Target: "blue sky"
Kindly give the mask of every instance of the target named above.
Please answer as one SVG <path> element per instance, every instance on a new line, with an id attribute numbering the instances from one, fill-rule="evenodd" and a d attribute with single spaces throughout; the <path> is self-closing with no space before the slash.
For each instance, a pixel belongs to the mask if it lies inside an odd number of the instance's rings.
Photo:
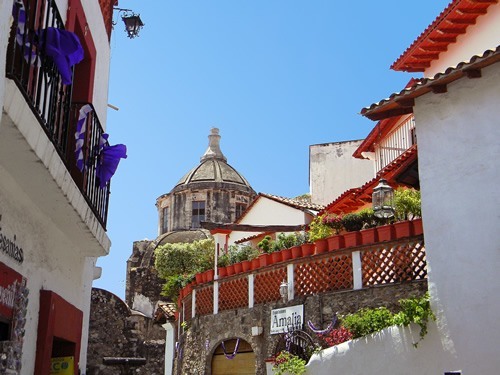
<path id="1" fill-rule="evenodd" d="M 309 192 L 308 155 L 309 145 L 364 138 L 375 124 L 359 115 L 361 108 L 378 101 L 403 88 L 412 75 L 390 70 L 390 66 L 447 5 L 450 0 L 426 0 L 412 1 L 390 0 L 352 2 L 331 0 L 217 0 L 137 1 L 119 0 L 119 6 L 139 12 L 145 25 L 138 38 L 127 39 L 122 24 L 115 11 L 116 24 L 111 42 L 111 76 L 109 90 L 109 103 L 121 109 L 108 111 L 107 130 L 111 144 L 124 143 L 128 149 L 128 158 L 122 161 L 112 182 L 108 221 L 108 233 L 112 242 L 111 254 L 97 261 L 103 269 L 102 277 L 93 283 L 124 298 L 126 261 L 131 254 L 134 241 L 157 236 L 156 197 L 169 192 L 182 176 L 197 164 L 207 147 L 210 127 L 219 127 L 221 136 L 221 148 L 229 163 L 245 176 L 256 191 L 291 197 Z"/>

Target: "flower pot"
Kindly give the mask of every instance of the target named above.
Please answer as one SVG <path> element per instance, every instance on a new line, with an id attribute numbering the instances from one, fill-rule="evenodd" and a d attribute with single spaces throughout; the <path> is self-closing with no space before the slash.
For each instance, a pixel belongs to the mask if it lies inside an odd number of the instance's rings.
<path id="1" fill-rule="evenodd" d="M 296 259 L 302 256 L 302 246 L 306 245 L 305 244 L 301 246 L 295 246 L 291 248 L 291 255 L 293 259 Z M 310 245 L 312 245 L 311 243 Z"/>
<path id="2" fill-rule="evenodd" d="M 210 282 L 213 281 L 214 277 L 214 269 L 209 269 L 211 270 L 207 270 L 205 273 L 206 278 L 206 282 Z"/>
<path id="3" fill-rule="evenodd" d="M 344 236 L 342 235 L 335 235 L 327 238 L 328 246 L 328 250 L 331 251 L 337 250 L 343 248 L 345 245 L 344 240 Z"/>
<path id="4" fill-rule="evenodd" d="M 218 270 L 218 274 L 220 278 L 222 278 L 227 276 L 227 267 L 219 267 Z"/>
<path id="5" fill-rule="evenodd" d="M 242 271 L 245 272 L 249 271 L 251 268 L 251 261 L 247 260 L 241 262 L 242 266 Z"/>
<path id="6" fill-rule="evenodd" d="M 291 254 L 291 248 L 289 248 L 281 251 L 281 256 L 283 261 L 287 261 L 287 260 L 291 259 L 292 255 Z"/>
<path id="7" fill-rule="evenodd" d="M 227 275 L 230 276 L 235 274 L 235 269 L 234 265 L 230 265 L 226 266 L 227 271 Z"/>
<path id="8" fill-rule="evenodd" d="M 236 263 L 232 266 L 234 266 L 234 273 L 237 274 L 242 272 L 242 266 L 241 261 L 240 263 Z"/>
<path id="9" fill-rule="evenodd" d="M 272 253 L 271 252 L 272 264 L 277 263 L 282 261 L 282 255 L 280 251 L 276 251 Z"/>
<path id="10" fill-rule="evenodd" d="M 361 236 L 358 230 L 353 232 L 348 232 L 344 234 L 345 247 L 350 247 L 359 246 L 361 243 Z"/>
<path id="11" fill-rule="evenodd" d="M 411 221 L 413 229 L 413 235 L 419 235 L 423 234 L 423 227 L 422 220 L 420 217 L 419 219 L 415 219 Z"/>
<path id="12" fill-rule="evenodd" d="M 396 238 L 403 238 L 408 237 L 412 235 L 412 225 L 410 221 L 403 221 L 399 222 L 393 223 L 395 232 Z"/>
<path id="13" fill-rule="evenodd" d="M 313 255 L 315 251 L 315 244 L 309 243 L 305 243 L 300 246 L 301 252 L 303 257 L 307 257 Z"/>
<path id="14" fill-rule="evenodd" d="M 328 249 L 328 243 L 326 239 L 320 239 L 315 241 L 315 245 L 316 249 L 315 254 L 323 253 L 327 251 Z"/>
<path id="15" fill-rule="evenodd" d="M 376 230 L 379 241 L 390 241 L 394 239 L 395 235 L 394 233 L 394 229 L 392 225 L 386 225 L 382 226 L 376 227 Z"/>
<path id="16" fill-rule="evenodd" d="M 271 254 L 270 254 L 264 253 L 266 254 L 261 254 L 258 258 L 260 263 L 260 267 L 263 267 L 268 265 L 271 264 Z"/>
<path id="17" fill-rule="evenodd" d="M 203 279 L 201 271 L 199 274 L 198 272 L 195 276 L 196 283 L 199 284 L 203 283 Z"/>
<path id="18" fill-rule="evenodd" d="M 254 270 L 258 269 L 260 266 L 260 261 L 258 257 L 256 258 L 254 258 L 251 262 L 251 269 Z"/>
<path id="19" fill-rule="evenodd" d="M 370 228 L 363 230 L 360 231 L 361 237 L 361 243 L 364 245 L 375 243 L 379 240 L 378 239 L 376 228 L 374 227 L 375 228 Z"/>

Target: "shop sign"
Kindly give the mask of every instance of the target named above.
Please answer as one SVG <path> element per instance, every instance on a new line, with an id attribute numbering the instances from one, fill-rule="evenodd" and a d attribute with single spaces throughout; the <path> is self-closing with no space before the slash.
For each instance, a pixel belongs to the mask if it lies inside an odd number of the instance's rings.
<path id="1" fill-rule="evenodd" d="M 74 375 L 74 358 L 75 357 L 72 356 L 68 357 L 59 357 L 51 358 L 51 368 L 50 375 Z"/>
<path id="2" fill-rule="evenodd" d="M 0 262 L 0 315 L 6 318 L 10 318 L 12 315 L 15 302 L 15 298 L 17 290 L 17 286 L 22 282 L 22 275 L 21 275 L 4 264 Z"/>
<path id="3" fill-rule="evenodd" d="M 271 323 L 270 334 L 275 334 L 287 332 L 290 330 L 301 329 L 303 325 L 304 320 L 303 305 L 295 305 L 297 306 L 284 307 L 286 308 L 275 309 L 271 311 Z"/>
<path id="4" fill-rule="evenodd" d="M 16 244 L 16 234 L 12 239 L 6 236 L 2 231 L 2 227 L 0 225 L 0 253 L 3 253 L 20 263 L 23 263 L 24 259 L 23 249 Z M 0 222 L 2 218 L 2 215 L 0 215 Z"/>

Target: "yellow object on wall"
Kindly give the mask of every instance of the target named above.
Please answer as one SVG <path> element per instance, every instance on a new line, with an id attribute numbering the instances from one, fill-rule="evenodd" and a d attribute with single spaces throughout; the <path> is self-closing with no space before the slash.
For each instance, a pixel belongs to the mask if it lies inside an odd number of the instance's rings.
<path id="1" fill-rule="evenodd" d="M 52 358 L 51 361 L 51 368 L 50 375 L 74 375 L 74 357 L 70 356 L 71 357 L 60 357 Z"/>

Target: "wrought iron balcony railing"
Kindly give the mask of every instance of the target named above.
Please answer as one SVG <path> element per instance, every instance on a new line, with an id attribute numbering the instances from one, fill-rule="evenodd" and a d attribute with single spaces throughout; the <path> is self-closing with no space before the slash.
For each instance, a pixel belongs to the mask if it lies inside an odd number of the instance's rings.
<path id="1" fill-rule="evenodd" d="M 61 75 L 52 59 L 46 55 L 37 41 L 40 31 L 49 27 L 64 29 L 64 25 L 54 0 L 23 0 L 25 17 L 19 17 L 19 11 L 14 8 L 14 22 L 12 26 L 7 53 L 6 76 L 14 81 L 38 121 L 57 151 L 84 197 L 103 227 L 106 227 L 108 201 L 109 195 L 109 184 L 102 189 L 97 182 L 96 168 L 97 162 L 96 155 L 103 130 L 95 111 L 91 111 L 85 120 L 86 128 L 83 150 L 85 160 L 85 167 L 82 172 L 76 167 L 75 146 L 75 133 L 80 109 L 85 103 L 72 103 L 72 92 L 74 72 L 71 68 L 71 84 L 64 84 Z"/>

